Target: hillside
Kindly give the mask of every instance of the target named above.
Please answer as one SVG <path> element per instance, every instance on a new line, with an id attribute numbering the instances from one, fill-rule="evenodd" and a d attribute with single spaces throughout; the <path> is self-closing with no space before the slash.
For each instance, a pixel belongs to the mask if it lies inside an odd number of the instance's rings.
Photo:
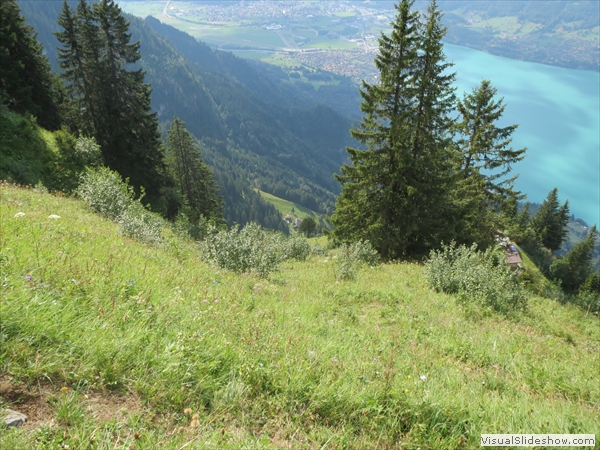
<path id="1" fill-rule="evenodd" d="M 303 220 L 308 217 L 309 217 L 315 220 L 317 224 L 317 229 L 319 232 L 323 229 L 330 230 L 332 226 L 327 217 L 296 203 L 280 198 L 268 193 L 256 190 L 264 200 L 271 204 L 278 210 L 282 217 L 288 216 L 291 218 L 287 221 L 291 232 L 293 230 L 294 220 L 297 219 Z"/>
<path id="2" fill-rule="evenodd" d="M 144 20 L 130 16 L 132 39 L 141 41 L 142 66 L 146 72 L 146 80 L 152 87 L 152 106 L 157 112 L 164 133 L 176 113 L 186 123 L 186 127 L 202 142 L 202 156 L 212 168 L 226 203 L 225 212 L 228 224 L 257 220 L 262 224 L 277 229 L 285 229 L 286 225 L 280 220 L 274 222 L 273 210 L 259 199 L 252 199 L 252 186 L 273 193 L 279 188 L 277 195 L 323 213 L 331 213 L 339 186 L 332 176 L 346 159 L 345 146 L 353 143 L 348 132 L 352 122 L 330 107 L 318 103 L 316 95 L 303 95 L 302 90 L 287 88 L 285 83 L 271 83 L 274 77 L 264 75 L 260 67 L 228 54 L 214 50 L 167 26 L 163 26 L 155 19 Z M 60 2 L 21 2 L 23 14 L 37 31 L 51 58 L 57 43 L 51 32 L 57 29 L 56 16 L 60 8 Z M 171 36 L 172 41 L 155 31 Z"/>
<path id="3" fill-rule="evenodd" d="M 166 232 L 162 244 L 147 246 L 118 235 L 117 225 L 89 212 L 82 202 L 4 185 L 1 189 L 1 252 L 2 276 L 0 312 L 0 403 L 30 415 L 26 427 L 0 433 L 1 448 L 191 448 L 277 448 L 436 449 L 479 448 L 480 433 L 595 433 L 598 425 L 600 336 L 597 317 L 578 308 L 534 296 L 527 312 L 509 319 L 499 314 L 459 306 L 455 297 L 436 293 L 426 286 L 423 266 L 414 264 L 387 264 L 361 270 L 356 281 L 335 281 L 333 254 L 311 256 L 306 262 L 286 262 L 278 272 L 266 279 L 223 271 L 200 262 L 195 246 Z"/>

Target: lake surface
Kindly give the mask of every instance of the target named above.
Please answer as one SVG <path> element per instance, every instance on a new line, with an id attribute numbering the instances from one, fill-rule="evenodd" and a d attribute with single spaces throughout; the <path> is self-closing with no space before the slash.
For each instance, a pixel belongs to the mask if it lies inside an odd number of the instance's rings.
<path id="1" fill-rule="evenodd" d="M 504 97 L 506 108 L 500 125 L 504 126 L 516 123 L 520 125 L 513 135 L 513 148 L 527 147 L 526 158 L 513 166 L 513 173 L 520 173 L 515 187 L 528 195 L 528 201 L 541 203 L 553 188 L 557 186 L 560 203 L 568 199 L 571 213 L 591 224 L 600 225 L 600 74 L 596 72 L 567 69 L 505 58 L 463 47 L 445 44 L 447 59 L 455 63 L 454 69 L 457 73 L 458 96 L 478 85 L 484 79 L 489 79 L 498 91 L 498 96 Z"/>

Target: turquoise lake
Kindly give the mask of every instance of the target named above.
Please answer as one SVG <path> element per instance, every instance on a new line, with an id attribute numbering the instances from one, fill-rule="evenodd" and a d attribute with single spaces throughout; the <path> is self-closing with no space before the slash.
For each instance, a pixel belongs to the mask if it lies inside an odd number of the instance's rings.
<path id="1" fill-rule="evenodd" d="M 484 79 L 489 79 L 497 89 L 499 97 L 504 97 L 506 108 L 500 126 L 518 123 L 520 127 L 513 133 L 513 148 L 527 147 L 526 158 L 513 166 L 513 173 L 520 173 L 515 186 L 528 196 L 528 201 L 541 203 L 552 188 L 557 187 L 560 203 L 568 199 L 571 213 L 591 224 L 600 224 L 600 74 L 596 72 L 567 69 L 495 56 L 468 48 L 446 44 L 444 48 L 448 60 L 454 62 L 457 75 L 458 95 L 471 90 Z"/>

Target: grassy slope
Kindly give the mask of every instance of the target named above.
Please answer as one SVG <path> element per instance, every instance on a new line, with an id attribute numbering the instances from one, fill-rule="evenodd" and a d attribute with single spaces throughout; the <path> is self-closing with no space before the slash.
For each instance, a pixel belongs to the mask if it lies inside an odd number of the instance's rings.
<path id="1" fill-rule="evenodd" d="M 322 214 L 319 214 L 310 209 L 293 202 L 277 197 L 273 195 L 257 189 L 263 199 L 274 205 L 277 210 L 284 216 L 289 214 L 293 219 L 298 218 L 302 220 L 307 217 L 312 217 L 318 224 L 320 219 L 329 225 L 329 223 Z M 290 232 L 292 229 L 293 221 L 290 225 Z"/>
<path id="2" fill-rule="evenodd" d="M 267 280 L 223 272 L 199 262 L 194 246 L 169 236 L 161 246 L 149 247 L 119 236 L 116 225 L 86 211 L 81 202 L 3 185 L 1 219 L 0 385 L 28 392 L 20 397 L 6 395 L 3 401 L 19 411 L 35 400 L 46 406 L 47 414 L 26 428 L 0 432 L 0 448 L 56 448 L 62 442 L 73 448 L 295 448 L 479 448 L 479 433 L 597 433 L 600 408 L 600 330 L 597 317 L 546 299 L 533 298 L 528 313 L 514 320 L 458 307 L 453 297 L 432 292 L 427 288 L 422 265 L 391 264 L 363 270 L 356 281 L 335 283 L 331 256 L 315 256 L 304 263 L 291 263 Z M 109 418 L 90 407 L 90 398 L 108 404 L 118 397 L 123 405 L 138 404 L 128 415 L 122 406 Z M 183 412 L 186 407 L 199 415 L 197 422 Z"/>

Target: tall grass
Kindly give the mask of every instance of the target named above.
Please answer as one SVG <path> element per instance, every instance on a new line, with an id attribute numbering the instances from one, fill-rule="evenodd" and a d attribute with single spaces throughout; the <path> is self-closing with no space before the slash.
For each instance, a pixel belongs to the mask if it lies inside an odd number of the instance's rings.
<path id="1" fill-rule="evenodd" d="M 598 318 L 577 308 L 537 297 L 530 299 L 528 311 L 516 319 L 494 314 L 473 317 L 454 297 L 428 288 L 424 267 L 411 264 L 384 264 L 362 271 L 356 279 L 338 282 L 332 255 L 311 255 L 304 262 L 289 259 L 280 263 L 280 270 L 264 277 L 224 270 L 203 262 L 196 245 L 165 230 L 161 244 L 147 245 L 119 234 L 118 225 L 88 211 L 82 202 L 3 185 L 1 207 L 1 233 L 0 372 L 14 384 L 30 386 L 35 395 L 53 397 L 51 424 L 32 430 L 10 430 L 0 433 L 0 448 L 152 448 L 178 449 L 267 448 L 443 449 L 478 448 L 480 433 L 594 433 L 598 429 L 600 341 Z M 141 399 L 140 411 L 121 419 L 103 419 L 84 408 L 86 397 L 110 395 Z M 60 397 L 64 385 L 70 396 Z"/>

